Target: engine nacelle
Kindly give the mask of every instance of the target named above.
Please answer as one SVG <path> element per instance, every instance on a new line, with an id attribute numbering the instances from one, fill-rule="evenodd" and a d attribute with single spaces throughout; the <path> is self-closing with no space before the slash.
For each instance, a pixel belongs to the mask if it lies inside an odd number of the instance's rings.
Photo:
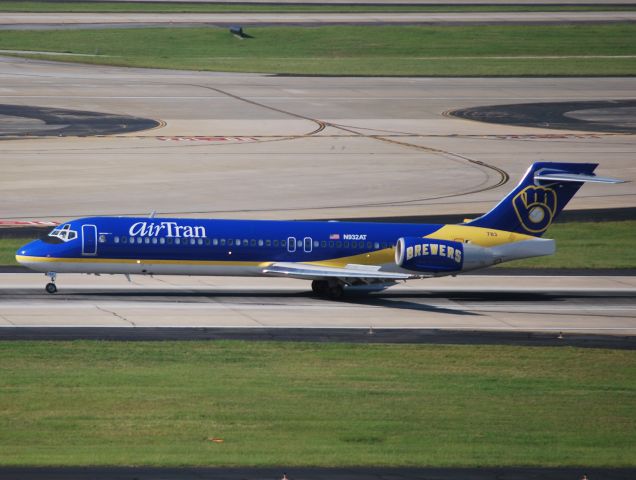
<path id="1" fill-rule="evenodd" d="M 415 271 L 437 273 L 461 271 L 464 263 L 464 244 L 459 242 L 444 240 L 430 239 L 419 237 L 402 237 L 397 242 L 395 256 L 395 261 L 397 265 L 405 269 Z"/>
<path id="2" fill-rule="evenodd" d="M 486 267 L 509 259 L 499 253 L 494 249 L 481 247 L 470 243 L 465 243 L 446 240 L 432 239 L 421 237 L 403 237 L 398 240 L 396 248 L 395 263 L 402 268 L 411 271 L 440 275 L 449 274 L 456 272 L 473 270 Z M 523 258 L 537 254 L 524 255 L 510 258 L 510 259 Z M 528 247 L 522 247 L 525 251 Z"/>

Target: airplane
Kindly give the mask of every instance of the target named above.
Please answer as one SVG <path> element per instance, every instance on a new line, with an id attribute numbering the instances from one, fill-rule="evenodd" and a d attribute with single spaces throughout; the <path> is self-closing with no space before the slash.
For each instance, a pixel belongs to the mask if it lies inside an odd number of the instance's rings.
<path id="1" fill-rule="evenodd" d="M 89 217 L 72 220 L 57 226 L 44 237 L 26 244 L 16 252 L 18 263 L 51 277 L 45 288 L 50 294 L 57 293 L 56 278 L 58 273 L 123 274 L 160 275 L 270 276 L 310 280 L 312 289 L 318 295 L 338 300 L 348 287 L 367 286 L 383 289 L 405 280 L 461 274 L 512 260 L 555 254 L 555 241 L 541 237 L 576 192 L 585 182 L 622 183 L 619 179 L 595 176 L 596 163 L 535 162 L 527 171 L 518 185 L 491 210 L 480 217 L 457 224 L 411 224 L 322 221 L 286 221 L 170 218 L 140 217 Z"/>

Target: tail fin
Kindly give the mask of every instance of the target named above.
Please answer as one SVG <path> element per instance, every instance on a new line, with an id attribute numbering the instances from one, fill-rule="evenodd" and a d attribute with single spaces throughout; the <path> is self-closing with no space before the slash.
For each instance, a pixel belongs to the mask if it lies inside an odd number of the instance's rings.
<path id="1" fill-rule="evenodd" d="M 593 172 L 598 164 L 594 163 L 569 163 L 535 162 L 528 170 L 519 184 L 501 201 L 490 211 L 482 216 L 467 223 L 466 225 L 489 228 L 526 234 L 540 237 L 546 230 L 565 206 L 585 182 L 620 183 L 620 180 L 595 176 Z"/>

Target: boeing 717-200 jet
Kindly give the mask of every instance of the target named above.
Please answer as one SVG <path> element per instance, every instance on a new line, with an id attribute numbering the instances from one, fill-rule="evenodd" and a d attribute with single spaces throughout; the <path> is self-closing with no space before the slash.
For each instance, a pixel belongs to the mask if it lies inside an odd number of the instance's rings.
<path id="1" fill-rule="evenodd" d="M 618 183 L 616 179 L 600 177 L 593 173 L 598 164 L 537 162 L 531 166 L 519 184 L 504 199 L 485 215 L 461 224 L 409 224 L 311 221 L 290 221 L 117 217 L 92 217 L 73 220 L 56 227 L 47 235 L 20 248 L 15 255 L 19 263 L 49 276 L 51 280 L 46 286 L 46 292 L 56 293 L 56 275 L 60 273 L 174 275 L 274 276 L 311 280 L 314 293 L 339 298 L 346 287 L 361 285 L 390 286 L 400 281 L 418 278 L 455 275 L 512 260 L 554 254 L 555 241 L 540 238 L 563 208 L 585 182 Z"/>

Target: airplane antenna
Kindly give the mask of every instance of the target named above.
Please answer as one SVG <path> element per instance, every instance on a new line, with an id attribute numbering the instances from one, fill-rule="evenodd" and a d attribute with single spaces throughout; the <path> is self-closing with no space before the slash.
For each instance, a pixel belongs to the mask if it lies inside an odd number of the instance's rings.
<path id="1" fill-rule="evenodd" d="M 150 213 L 149 218 L 155 218 L 156 212 L 157 214 L 156 210 L 154 210 Z"/>

